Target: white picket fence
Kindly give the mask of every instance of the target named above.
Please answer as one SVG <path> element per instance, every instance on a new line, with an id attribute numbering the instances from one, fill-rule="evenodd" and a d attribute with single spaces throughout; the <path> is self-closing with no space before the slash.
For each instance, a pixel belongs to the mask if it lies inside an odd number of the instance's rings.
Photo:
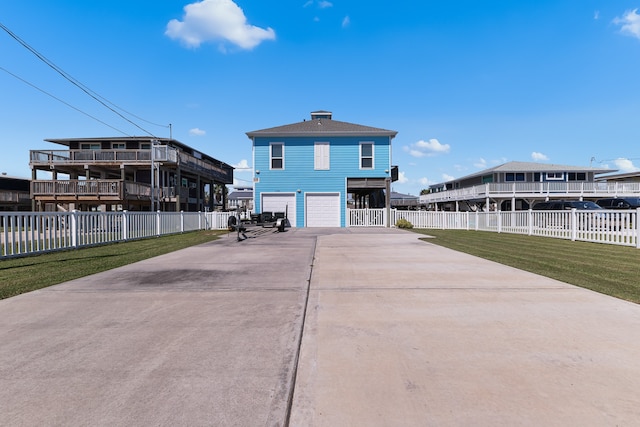
<path id="1" fill-rule="evenodd" d="M 185 212 L 87 212 L 73 211 L 60 213 L 10 212 L 0 214 L 0 259 L 97 245 L 200 230 L 225 230 L 232 212 L 189 213 Z M 393 227 L 399 219 L 405 219 L 418 229 L 451 229 L 485 231 L 530 235 L 628 246 L 640 248 L 640 209 L 625 211 L 613 210 L 591 211 L 540 211 L 488 212 L 403 211 L 392 209 L 390 223 Z M 387 226 L 386 209 L 347 209 L 347 227 L 383 227 Z"/>
<path id="2" fill-rule="evenodd" d="M 530 235 L 628 246 L 640 248 L 640 225 L 638 221 L 640 210 L 608 210 L 590 211 L 582 210 L 560 211 L 547 211 L 469 212 L 423 211 L 407 211 L 392 209 L 390 225 L 395 225 L 399 219 L 406 219 L 417 229 L 451 229 L 485 231 Z M 386 209 L 347 209 L 347 227 L 386 227 Z"/>
<path id="3" fill-rule="evenodd" d="M 184 212 L 87 212 L 74 211 L 58 213 L 46 212 L 41 213 L 29 212 L 13 212 L 0 214 L 0 259 L 59 250 L 71 249 L 96 245 L 208 229 L 227 229 L 228 217 L 234 213 L 222 212 L 192 213 Z"/>
<path id="4" fill-rule="evenodd" d="M 392 211 L 392 225 L 402 218 L 410 222 L 415 228 L 428 229 L 458 229 L 529 235 L 566 239 L 574 241 L 584 241 L 628 246 L 640 248 L 640 224 L 638 220 L 640 216 L 640 209 L 634 210 L 605 210 L 591 211 L 574 209 L 570 211 L 535 211 L 531 210 L 510 212 L 464 212 L 404 211 L 396 210 Z"/>

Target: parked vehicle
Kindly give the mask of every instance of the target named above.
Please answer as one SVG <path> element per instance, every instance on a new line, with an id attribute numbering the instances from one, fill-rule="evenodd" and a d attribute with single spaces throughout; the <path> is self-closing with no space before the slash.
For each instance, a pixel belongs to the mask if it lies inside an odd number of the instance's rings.
<path id="1" fill-rule="evenodd" d="M 573 209 L 582 210 L 600 210 L 604 208 L 595 203 L 591 201 L 576 201 L 558 200 L 556 201 L 540 202 L 534 205 L 532 209 L 535 210 L 569 210 Z"/>
<path id="2" fill-rule="evenodd" d="M 611 198 L 596 200 L 598 205 L 605 209 L 635 209 L 640 207 L 640 197 L 633 198 Z"/>
<path id="3" fill-rule="evenodd" d="M 608 220 L 605 214 L 597 211 L 603 211 L 602 207 L 591 201 L 576 201 L 559 200 L 555 201 L 541 202 L 534 205 L 532 209 L 538 211 L 542 211 L 546 210 L 553 211 L 570 211 L 574 209 L 578 211 L 596 211 L 578 215 L 577 222 L 578 229 L 583 230 L 592 230 L 596 229 L 609 228 Z M 540 227 L 553 227 L 570 228 L 569 218 L 565 215 L 561 216 L 546 216 L 538 218 L 537 222 Z"/>

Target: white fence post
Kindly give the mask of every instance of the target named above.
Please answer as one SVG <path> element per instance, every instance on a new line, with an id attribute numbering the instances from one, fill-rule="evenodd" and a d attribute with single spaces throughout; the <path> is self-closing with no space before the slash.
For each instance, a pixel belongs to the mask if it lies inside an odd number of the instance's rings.
<path id="1" fill-rule="evenodd" d="M 70 216 L 70 220 L 71 224 L 70 225 L 71 243 L 71 247 L 76 248 L 78 247 L 78 211 L 74 209 L 74 210 L 71 211 Z"/>
<path id="2" fill-rule="evenodd" d="M 502 218 L 501 211 L 496 211 L 497 219 L 496 223 L 497 225 L 497 232 L 500 233 L 501 233 L 502 229 Z"/>
<path id="3" fill-rule="evenodd" d="M 159 236 L 161 235 L 161 220 L 160 211 L 157 211 L 156 214 L 156 235 Z"/>
<path id="4" fill-rule="evenodd" d="M 637 208 L 635 214 L 635 230 L 636 248 L 640 249 L 640 208 Z"/>
<path id="5" fill-rule="evenodd" d="M 571 236 L 571 241 L 575 241 L 576 240 L 577 232 L 577 210 L 576 208 L 572 208 L 570 212 L 570 216 Z"/>
<path id="6" fill-rule="evenodd" d="M 533 235 L 533 212 L 531 208 L 530 208 L 527 213 L 528 233 L 529 236 Z"/>
<path id="7" fill-rule="evenodd" d="M 183 233 L 184 233 L 184 211 L 181 211 L 180 214 L 180 232 Z"/>
<path id="8" fill-rule="evenodd" d="M 122 213 L 122 236 L 124 241 L 128 241 L 128 212 L 129 211 L 125 210 Z"/>

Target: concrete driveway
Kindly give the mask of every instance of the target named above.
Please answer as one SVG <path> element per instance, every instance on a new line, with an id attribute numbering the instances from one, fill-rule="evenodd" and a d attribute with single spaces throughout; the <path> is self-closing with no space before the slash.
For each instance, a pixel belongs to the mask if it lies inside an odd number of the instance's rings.
<path id="1" fill-rule="evenodd" d="M 414 233 L 384 229 L 294 229 L 237 243 L 234 236 L 0 302 L 0 425 L 78 425 L 299 426 L 636 425 L 640 419 L 640 306 L 425 243 Z"/>

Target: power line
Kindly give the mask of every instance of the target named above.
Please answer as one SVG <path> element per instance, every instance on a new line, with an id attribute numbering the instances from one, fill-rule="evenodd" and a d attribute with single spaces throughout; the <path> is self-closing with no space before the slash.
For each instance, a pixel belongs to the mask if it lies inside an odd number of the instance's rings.
<path id="1" fill-rule="evenodd" d="M 112 106 L 138 119 L 153 125 L 165 127 L 169 127 L 171 126 L 159 125 L 141 118 L 123 109 L 95 92 L 56 65 L 23 40 L 0 22 L 0 27 L 6 32 L 15 40 L 39 59 L 59 74 L 64 78 L 84 92 L 89 96 L 114 113 L 150 136 L 156 137 L 155 135 L 142 127 L 111 107 Z"/>
<path id="2" fill-rule="evenodd" d="M 97 118 L 81 110 L 48 92 L 42 89 L 20 77 L 4 68 L 0 66 L 0 69 L 10 75 L 26 84 L 58 101 L 71 108 L 91 118 L 108 127 L 127 136 L 132 136 L 125 132 L 116 128 Z"/>

